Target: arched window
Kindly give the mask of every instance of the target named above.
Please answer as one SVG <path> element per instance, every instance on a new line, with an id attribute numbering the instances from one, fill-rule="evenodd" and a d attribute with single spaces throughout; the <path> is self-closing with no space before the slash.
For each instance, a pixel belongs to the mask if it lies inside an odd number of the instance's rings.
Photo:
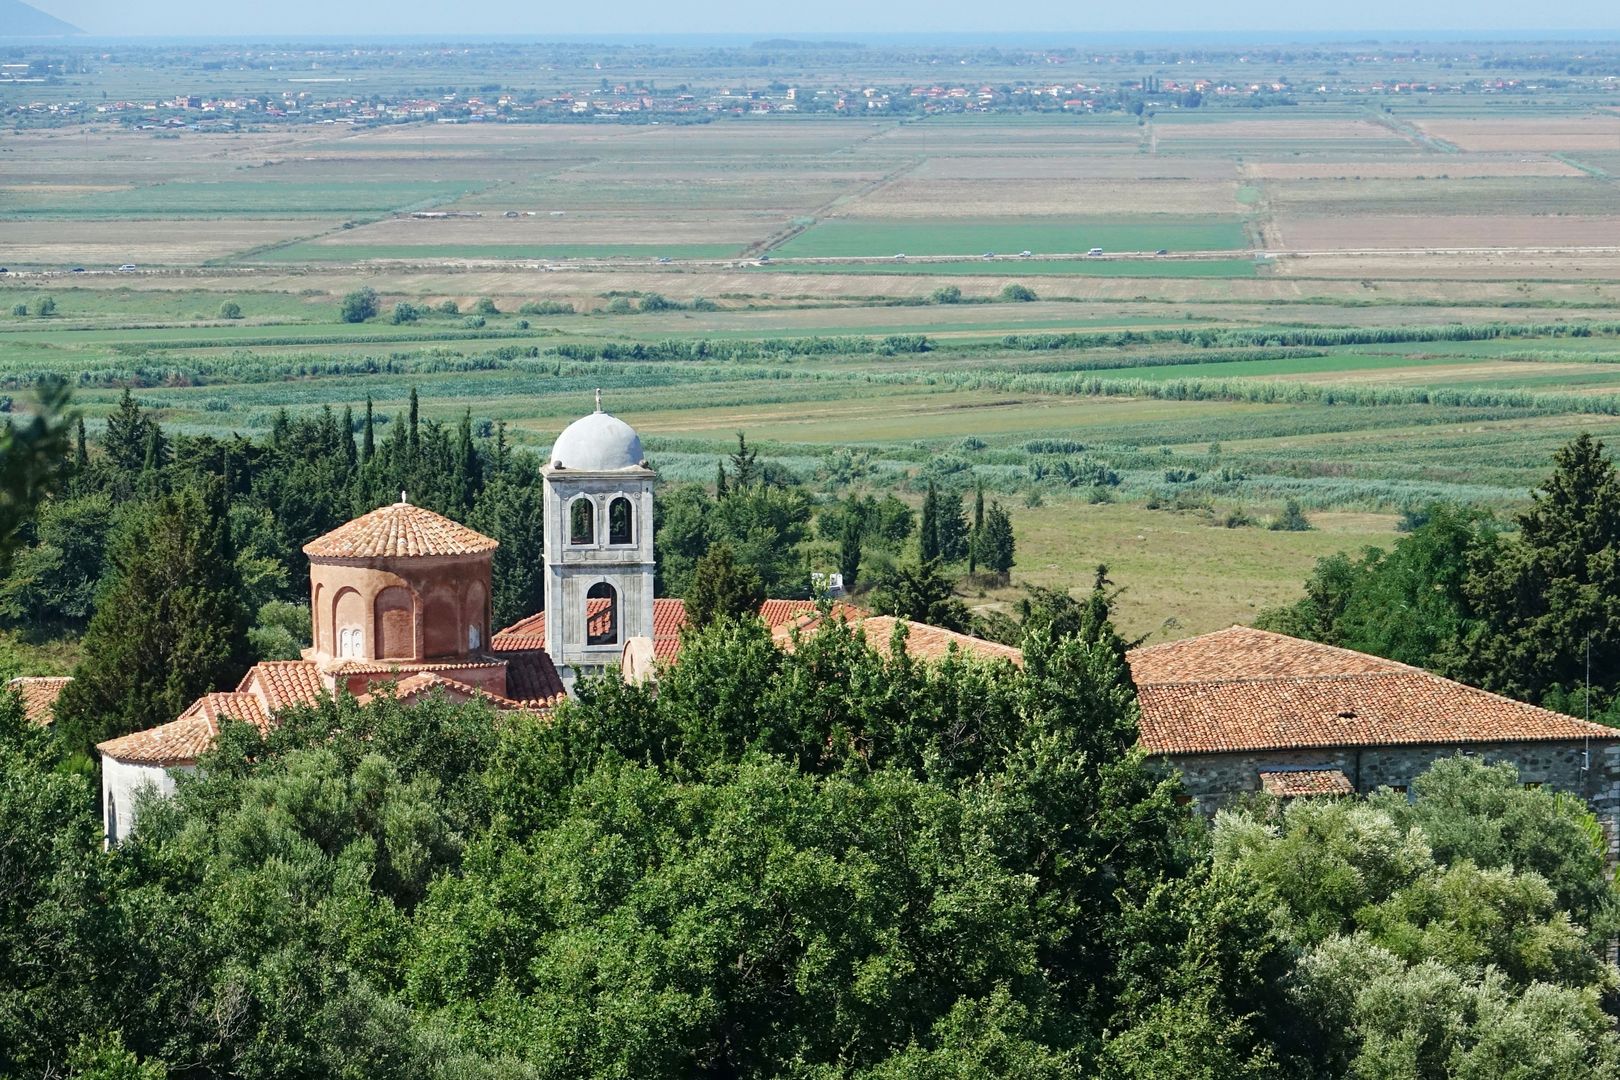
<path id="1" fill-rule="evenodd" d="M 482 638 L 480 628 L 475 624 L 468 626 L 467 633 L 467 647 L 469 652 L 473 652 L 482 647 Z"/>
<path id="2" fill-rule="evenodd" d="M 339 629 L 338 656 L 344 658 L 361 658 L 363 654 L 363 634 L 361 628 L 352 626 Z"/>
<path id="3" fill-rule="evenodd" d="M 109 845 L 115 846 L 119 841 L 116 803 L 113 795 L 110 791 L 107 796 L 106 813 L 106 832 Z"/>
<path id="4" fill-rule="evenodd" d="M 616 589 L 605 582 L 599 582 L 591 587 L 587 594 L 586 605 L 586 645 L 613 645 L 618 643 L 618 622 L 617 613 L 618 595 Z"/>
<path id="5" fill-rule="evenodd" d="M 579 497 L 570 504 L 570 543 L 574 545 L 586 545 L 594 543 L 594 506 L 588 497 Z"/>
<path id="6" fill-rule="evenodd" d="M 633 523 L 633 506 L 628 498 L 621 496 L 612 500 L 609 507 L 609 545 L 629 545 L 634 542 Z"/>

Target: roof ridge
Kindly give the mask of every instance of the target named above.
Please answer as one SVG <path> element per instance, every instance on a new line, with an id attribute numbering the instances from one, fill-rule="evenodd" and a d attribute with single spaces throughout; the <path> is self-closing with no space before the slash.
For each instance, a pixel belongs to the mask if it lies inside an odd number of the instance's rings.
<path id="1" fill-rule="evenodd" d="M 1176 647 L 1184 647 L 1190 643 L 1239 632 L 1260 635 L 1278 642 L 1296 643 L 1364 660 L 1370 659 L 1402 669 L 1430 674 L 1421 668 L 1375 654 L 1363 652 L 1345 647 L 1238 623 L 1222 629 L 1130 650 L 1128 655 L 1139 655 Z"/>

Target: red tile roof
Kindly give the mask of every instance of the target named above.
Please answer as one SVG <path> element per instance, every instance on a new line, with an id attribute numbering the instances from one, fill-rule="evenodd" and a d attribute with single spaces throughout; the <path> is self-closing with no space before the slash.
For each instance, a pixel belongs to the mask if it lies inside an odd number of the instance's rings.
<path id="1" fill-rule="evenodd" d="M 498 546 L 498 542 L 450 519 L 421 507 L 402 502 L 380 508 L 347 523 L 305 545 L 304 554 L 318 558 L 368 558 L 461 556 L 492 551 Z"/>
<path id="2" fill-rule="evenodd" d="M 246 693 L 211 693 L 199 699 L 175 721 L 98 744 L 97 748 L 104 756 L 130 763 L 169 766 L 191 764 L 214 746 L 224 717 L 252 723 L 263 733 L 270 728 L 270 719 L 254 695 Z"/>
<path id="3" fill-rule="evenodd" d="M 870 646 L 887 656 L 896 625 L 905 627 L 905 651 L 912 658 L 931 661 L 943 659 L 953 651 L 971 654 L 989 659 L 1004 660 L 1021 667 L 1023 662 L 1022 653 L 1019 649 L 922 623 L 888 616 L 872 616 L 855 623 Z M 772 635 L 785 646 L 790 645 L 793 626 L 783 626 Z"/>
<path id="4" fill-rule="evenodd" d="M 1280 798 L 1351 795 L 1354 790 L 1349 778 L 1340 770 L 1301 770 L 1263 771 L 1259 773 L 1263 792 Z"/>
<path id="5" fill-rule="evenodd" d="M 679 651 L 679 636 L 687 621 L 684 600 L 677 598 L 659 598 L 654 600 L 653 638 L 656 653 L 660 659 L 672 658 Z M 496 650 L 541 649 L 545 644 L 545 612 L 538 612 L 500 631 L 495 635 L 492 644 Z M 808 600 L 767 599 L 761 604 L 760 615 L 768 628 L 775 629 L 794 620 L 803 620 L 817 612 L 816 602 Z M 853 605 L 837 601 L 831 611 L 853 621 L 867 617 L 869 613 Z M 588 603 L 588 616 L 593 622 L 606 616 L 609 601 L 595 600 Z M 589 629 L 594 632 L 604 630 L 606 626 L 592 625 Z"/>
<path id="6" fill-rule="evenodd" d="M 15 691 L 22 700 L 25 717 L 32 722 L 43 726 L 51 724 L 54 719 L 54 707 L 57 699 L 66 685 L 72 681 L 71 677 L 18 677 L 10 680 L 7 685 Z"/>
<path id="7" fill-rule="evenodd" d="M 320 678 L 318 666 L 312 661 L 263 661 L 250 668 L 237 687 L 237 693 L 254 693 L 259 696 L 269 711 L 273 713 L 294 705 L 316 703 L 325 691 Z"/>
<path id="8" fill-rule="evenodd" d="M 1242 626 L 1233 627 L 1200 636 L 1133 650 L 1128 657 L 1133 679 L 1139 687 L 1154 684 L 1218 680 L 1410 672 L 1420 670 L 1392 661 L 1345 649 Z"/>
<path id="9" fill-rule="evenodd" d="M 499 653 L 508 662 L 507 677 L 507 696 L 529 707 L 549 707 L 565 696 L 563 685 L 550 656 L 541 649 Z"/>
<path id="10" fill-rule="evenodd" d="M 1128 658 L 1139 690 L 1141 745 L 1152 754 L 1186 754 L 1361 746 L 1438 745 L 1620 738 L 1620 731 L 1528 705 L 1393 662 L 1259 630 L 1234 629 L 1132 652 Z"/>

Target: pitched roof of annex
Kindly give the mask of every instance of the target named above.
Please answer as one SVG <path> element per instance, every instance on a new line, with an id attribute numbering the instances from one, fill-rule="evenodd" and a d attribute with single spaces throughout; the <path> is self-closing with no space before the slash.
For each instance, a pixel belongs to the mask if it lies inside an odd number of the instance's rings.
<path id="1" fill-rule="evenodd" d="M 25 716 L 29 721 L 44 726 L 54 722 L 54 709 L 57 699 L 68 684 L 73 681 L 70 677 L 26 676 L 11 679 L 7 684 L 21 699 Z"/>
<path id="2" fill-rule="evenodd" d="M 223 720 L 227 718 L 254 724 L 262 733 L 269 731 L 271 719 L 256 696 L 250 693 L 210 693 L 200 698 L 174 721 L 100 743 L 97 748 L 104 756 L 127 763 L 167 766 L 192 764 L 215 745 Z"/>
<path id="3" fill-rule="evenodd" d="M 455 557 L 490 552 L 499 546 L 497 541 L 433 511 L 402 501 L 378 509 L 346 523 L 305 545 L 303 552 L 313 559 L 349 559 Z"/>
<path id="4" fill-rule="evenodd" d="M 1132 652 L 1128 659 L 1139 691 L 1141 746 L 1150 753 L 1175 755 L 1364 746 L 1434 746 L 1620 738 L 1616 730 L 1519 702 L 1396 662 L 1251 628 L 1235 628 Z"/>

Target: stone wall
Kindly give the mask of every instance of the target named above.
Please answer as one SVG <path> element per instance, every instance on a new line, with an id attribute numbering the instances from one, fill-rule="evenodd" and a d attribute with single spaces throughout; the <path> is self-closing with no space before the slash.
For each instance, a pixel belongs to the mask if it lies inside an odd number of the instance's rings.
<path id="1" fill-rule="evenodd" d="M 1585 798 L 1610 834 L 1612 852 L 1620 833 L 1620 736 L 1613 740 L 1553 741 L 1433 746 L 1359 747 L 1179 755 L 1167 755 L 1157 759 L 1160 766 L 1178 769 L 1196 806 L 1207 815 L 1238 797 L 1261 790 L 1259 772 L 1307 769 L 1336 769 L 1343 772 L 1357 791 L 1365 794 L 1386 786 L 1403 789 L 1437 760 L 1463 753 L 1489 763 L 1507 762 L 1516 768 L 1523 783 L 1541 785 Z"/>

